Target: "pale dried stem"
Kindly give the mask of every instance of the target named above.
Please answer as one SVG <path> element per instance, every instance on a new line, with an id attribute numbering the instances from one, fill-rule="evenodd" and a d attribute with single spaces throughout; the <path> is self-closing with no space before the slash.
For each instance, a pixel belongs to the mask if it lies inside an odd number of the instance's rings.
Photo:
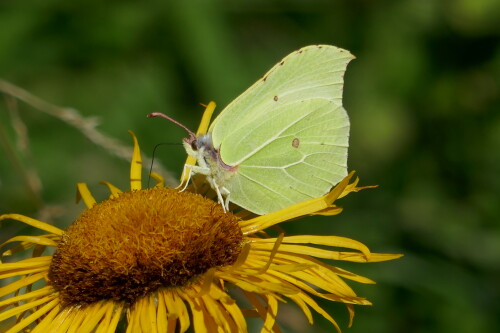
<path id="1" fill-rule="evenodd" d="M 14 153 L 12 153 L 11 160 L 21 174 L 24 181 L 30 192 L 36 199 L 37 206 L 40 206 L 42 202 L 41 197 L 42 184 L 35 167 L 34 159 L 30 151 L 28 130 L 20 116 L 17 101 L 13 96 L 6 95 L 6 104 L 10 116 L 11 124 L 17 136 L 16 146 L 24 162 Z M 12 160 L 16 158 L 16 162 Z"/>
<path id="2" fill-rule="evenodd" d="M 12 164 L 14 172 L 17 172 L 19 176 L 23 181 L 26 186 L 29 196 L 36 207 L 40 209 L 42 205 L 41 199 L 39 193 L 40 187 L 35 185 L 37 183 L 32 181 L 32 177 L 29 176 L 29 172 L 26 168 L 24 163 L 23 163 L 13 147 L 1 123 L 0 125 L 0 147 L 2 147 L 5 152 L 5 158 L 11 162 Z"/>
<path id="3" fill-rule="evenodd" d="M 32 94 L 4 80 L 0 80 L 0 91 L 17 99 L 22 101 L 38 110 L 57 118 L 76 128 L 92 142 L 97 145 L 103 148 L 113 155 L 128 161 L 132 155 L 132 148 L 123 144 L 119 141 L 103 134 L 96 129 L 98 122 L 96 118 L 85 118 L 76 110 L 72 108 L 60 107 L 47 102 Z M 159 161 L 155 161 L 154 167 L 154 171 L 162 175 L 167 183 L 172 184 L 178 183 L 178 180 L 173 176 L 171 172 L 166 171 Z M 143 164 L 146 169 L 150 165 L 151 159 L 146 157 Z"/>

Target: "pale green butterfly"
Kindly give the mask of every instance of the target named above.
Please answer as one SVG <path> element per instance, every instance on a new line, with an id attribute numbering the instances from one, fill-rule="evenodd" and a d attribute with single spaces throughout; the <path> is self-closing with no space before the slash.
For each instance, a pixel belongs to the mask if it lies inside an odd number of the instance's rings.
<path id="1" fill-rule="evenodd" d="M 305 47 L 290 54 L 277 64 L 252 86 L 227 106 L 213 122 L 206 134 L 198 136 L 179 123 L 161 113 L 151 113 L 149 117 L 160 116 L 174 122 L 188 131 L 190 137 L 183 140 L 186 151 L 197 160 L 197 166 L 186 165 L 192 172 L 205 175 L 207 180 L 216 192 L 221 203 L 225 202 L 227 209 L 229 201 L 256 214 L 266 214 L 306 200 L 324 195 L 347 175 L 347 155 L 349 132 L 349 118 L 342 104 L 343 78 L 347 65 L 354 57 L 348 51 L 329 45 L 313 45 Z"/>

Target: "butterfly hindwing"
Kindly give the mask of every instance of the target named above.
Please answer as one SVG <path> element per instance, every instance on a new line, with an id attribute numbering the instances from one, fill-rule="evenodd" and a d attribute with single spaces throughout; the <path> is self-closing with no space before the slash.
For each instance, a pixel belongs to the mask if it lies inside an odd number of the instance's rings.
<path id="1" fill-rule="evenodd" d="M 250 203 L 256 206 L 252 211 L 260 213 L 276 210 L 301 201 L 320 196 L 345 177 L 347 173 L 347 154 L 349 123 L 345 110 L 332 102 L 324 99 L 314 99 L 285 106 L 282 111 L 293 115 L 298 114 L 285 123 L 281 123 L 278 132 L 272 121 L 261 123 L 259 127 L 253 127 L 248 134 L 248 138 L 258 136 L 262 133 L 273 134 L 259 150 L 253 150 L 238 166 L 237 173 L 227 181 L 226 187 L 230 193 L 230 201 L 248 209 Z M 244 145 L 244 138 L 240 144 Z"/>

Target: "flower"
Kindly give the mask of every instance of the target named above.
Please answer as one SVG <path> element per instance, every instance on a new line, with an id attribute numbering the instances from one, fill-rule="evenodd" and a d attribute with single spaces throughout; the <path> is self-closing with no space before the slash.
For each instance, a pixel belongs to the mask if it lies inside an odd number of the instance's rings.
<path id="1" fill-rule="evenodd" d="M 124 192 L 105 182 L 111 192 L 110 199 L 97 203 L 84 183 L 78 184 L 78 195 L 88 207 L 66 231 L 26 216 L 15 214 L 0 215 L 0 220 L 15 220 L 39 229 L 45 233 L 38 236 L 16 236 L 1 244 L 0 249 L 13 242 L 18 244 L 0 253 L 2 259 L 15 253 L 33 249 L 32 257 L 14 262 L 0 262 L 0 279 L 18 278 L 0 287 L 0 323 L 10 320 L 9 333 L 25 330 L 32 332 L 114 332 L 120 323 L 124 323 L 127 332 L 185 332 L 191 325 L 195 332 L 247 332 L 246 317 L 260 317 L 263 322 L 263 332 L 279 332 L 276 320 L 279 303 L 288 299 L 297 304 L 312 325 L 312 309 L 327 319 L 340 331 L 336 322 L 314 299 L 321 298 L 346 304 L 352 321 L 354 313 L 353 305 L 370 305 L 369 301 L 356 295 L 344 280 L 370 283 L 374 281 L 320 261 L 324 259 L 358 262 L 374 262 L 395 259 L 401 255 L 372 253 L 362 243 L 344 237 L 304 235 L 287 236 L 282 233 L 275 237 L 269 235 L 269 228 L 289 220 L 312 214 L 335 215 L 343 210 L 333 203 L 339 198 L 363 188 L 357 186 L 358 179 L 351 183 L 352 172 L 328 194 L 263 216 L 249 217 L 248 212 L 226 213 L 219 204 L 201 195 L 165 187 L 159 174 L 151 174 L 159 183 L 152 188 L 142 190 L 140 149 L 133 133 L 134 149 L 131 165 L 130 191 Z M 47 247 L 56 249 L 53 255 L 42 255 Z"/>

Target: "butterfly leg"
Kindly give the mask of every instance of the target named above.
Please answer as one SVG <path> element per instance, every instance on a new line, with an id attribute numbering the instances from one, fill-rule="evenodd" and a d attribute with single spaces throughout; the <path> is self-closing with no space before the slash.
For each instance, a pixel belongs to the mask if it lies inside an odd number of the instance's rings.
<path id="1" fill-rule="evenodd" d="M 218 202 L 222 205 L 224 212 L 227 212 L 227 210 L 224 204 L 224 200 L 222 196 L 222 194 L 218 185 L 212 180 L 211 184 L 211 186 L 213 182 L 213 186 L 212 186 L 215 190 L 218 198 Z"/>
<path id="2" fill-rule="evenodd" d="M 177 187 L 174 188 L 177 189 L 178 189 L 182 187 L 181 192 L 185 190 L 187 187 L 191 178 L 192 174 L 192 168 L 191 170 L 192 165 L 185 164 L 183 170 L 181 177 L 181 181 Z M 187 172 L 187 176 L 186 178 L 186 174 Z"/>
<path id="3" fill-rule="evenodd" d="M 229 196 L 230 194 L 229 190 L 226 189 L 228 188 L 222 187 L 222 192 L 223 190 L 224 194 L 226 197 L 224 204 L 224 206 L 226 211 L 229 211 Z"/>
<path id="4" fill-rule="evenodd" d="M 210 171 L 209 168 L 192 165 L 186 164 L 184 165 L 183 176 L 185 172 L 185 170 L 188 170 L 188 176 L 184 184 L 181 180 L 181 183 L 175 188 L 179 188 L 183 185 L 181 192 L 185 190 L 187 187 L 191 178 L 194 174 L 197 174 L 208 175 Z"/>
<path id="5" fill-rule="evenodd" d="M 212 177 L 208 176 L 207 179 L 210 185 L 215 191 L 217 195 L 218 201 L 221 205 L 224 211 L 225 212 L 229 211 L 229 201 L 228 199 L 224 200 L 223 195 L 228 195 L 229 191 L 224 187 L 220 187 L 215 181 Z"/>
<path id="6" fill-rule="evenodd" d="M 185 167 L 189 169 L 190 169 L 191 173 L 190 174 L 192 175 L 197 174 L 201 174 L 206 176 L 210 175 L 210 169 L 207 167 L 202 167 L 194 165 L 190 165 L 186 164 Z"/>
<path id="7" fill-rule="evenodd" d="M 225 187 L 221 187 L 216 183 L 214 179 L 210 174 L 211 170 L 207 167 L 192 165 L 185 164 L 184 170 L 188 169 L 188 178 L 184 186 L 181 191 L 184 191 L 187 187 L 191 178 L 195 174 L 201 174 L 206 176 L 206 178 L 210 185 L 215 191 L 217 195 L 218 201 L 222 206 L 226 213 L 229 209 L 229 198 L 228 200 L 229 191 Z M 226 195 L 226 200 L 224 200 L 223 195 Z"/>

